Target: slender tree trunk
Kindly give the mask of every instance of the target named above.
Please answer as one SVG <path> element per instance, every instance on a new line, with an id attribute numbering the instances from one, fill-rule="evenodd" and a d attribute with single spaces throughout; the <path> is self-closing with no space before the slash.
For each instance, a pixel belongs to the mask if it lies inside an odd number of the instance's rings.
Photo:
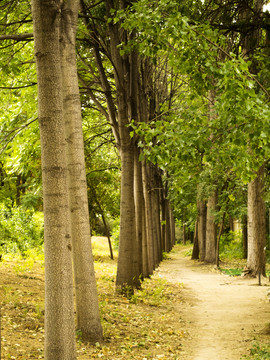
<path id="1" fill-rule="evenodd" d="M 263 196 L 264 180 L 264 166 L 262 166 L 258 173 L 257 177 L 248 185 L 248 248 L 247 267 L 251 276 L 261 275 L 265 276 L 265 257 L 266 235 L 266 231 L 265 204 Z"/>
<path id="2" fill-rule="evenodd" d="M 207 205 L 207 213 L 206 234 L 206 247 L 205 258 L 204 260 L 205 262 L 214 264 L 216 260 L 216 256 L 217 234 L 217 230 L 215 222 L 214 214 L 212 213 L 216 210 L 217 200 L 217 193 L 215 192 L 209 197 Z"/>
<path id="3" fill-rule="evenodd" d="M 136 236 L 135 219 L 134 190 L 133 183 L 134 185 L 134 155 L 132 147 L 130 146 L 125 149 L 121 148 L 121 158 L 122 168 L 121 179 L 120 212 L 120 236 L 116 285 L 119 290 L 124 293 L 128 293 L 133 291 L 134 279 L 134 256 Z"/>
<path id="4" fill-rule="evenodd" d="M 125 54 L 122 56 L 119 49 L 120 44 L 127 41 L 127 33 L 121 27 L 119 23 L 115 24 L 112 21 L 108 26 L 110 40 L 111 60 L 114 67 L 117 104 L 118 113 L 117 134 L 119 134 L 119 140 L 122 171 L 121 172 L 120 216 L 120 235 L 116 285 L 118 290 L 124 293 L 133 292 L 133 288 L 138 283 L 137 274 L 134 274 L 135 267 L 133 263 L 137 261 L 137 250 L 135 210 L 134 187 L 134 151 L 136 144 L 130 136 L 129 124 L 134 114 L 136 120 L 136 97 L 137 95 L 134 83 L 134 78 L 136 74 L 136 61 Z M 125 8 L 126 4 L 123 1 L 115 2 L 111 0 L 106 0 L 105 5 L 108 16 L 111 16 L 111 9 Z"/>
<path id="5" fill-rule="evenodd" d="M 163 190 L 163 194 L 162 203 L 163 201 L 162 208 L 162 235 L 164 238 L 163 242 L 164 244 L 164 251 L 166 252 L 170 252 L 172 248 L 171 228 L 170 213 L 170 206 L 169 201 L 167 198 L 168 189 L 167 188 L 167 184 L 166 182 Z"/>
<path id="6" fill-rule="evenodd" d="M 102 220 L 104 227 L 107 239 L 108 239 L 109 250 L 110 252 L 110 257 L 112 260 L 114 259 L 113 252 L 110 235 L 110 230 L 108 225 L 106 219 L 103 208 L 102 207 L 99 201 L 94 188 L 91 188 L 90 190 L 95 202 L 97 205 L 102 218 Z"/>
<path id="7" fill-rule="evenodd" d="M 221 237 L 223 233 L 225 219 L 226 213 L 224 212 L 223 214 L 222 221 L 220 225 L 219 232 L 217 237 L 216 254 L 216 265 L 218 269 L 219 267 L 220 261 L 219 257 L 220 241 Z"/>
<path id="8" fill-rule="evenodd" d="M 147 239 L 148 261 L 149 274 L 147 275 L 152 275 L 154 268 L 154 247 L 153 230 L 152 232 L 153 226 L 151 212 L 152 212 L 149 181 L 148 166 L 148 165 L 145 160 L 142 163 L 143 185 L 144 190 L 145 206 L 146 228 Z"/>
<path id="9" fill-rule="evenodd" d="M 101 210 L 101 214 L 103 223 L 105 230 L 106 236 L 108 240 L 108 244 L 110 253 L 110 257 L 113 261 L 114 258 L 112 246 L 110 234 L 110 231 L 106 220 L 105 217 L 103 210 Z"/>
<path id="10" fill-rule="evenodd" d="M 185 209 L 183 210 L 182 219 L 183 224 L 182 229 L 182 241 L 185 246 L 187 239 L 186 224 L 186 214 L 185 216 L 186 211 Z"/>
<path id="11" fill-rule="evenodd" d="M 137 275 L 139 281 L 142 277 L 143 271 L 143 233 L 144 201 L 143 191 L 142 174 L 142 168 L 141 163 L 139 160 L 139 149 L 137 148 L 135 149 L 134 170 L 134 182 L 135 202 L 136 224 L 136 244 L 137 250 L 136 248 L 137 259 L 135 272 Z"/>
<path id="12" fill-rule="evenodd" d="M 84 154 L 84 145 L 82 128 L 81 107 L 78 83 L 75 46 L 77 26 L 77 20 L 79 5 L 79 1 L 73 1 L 69 0 L 64 6 L 62 19 L 61 50 L 63 90 L 63 103 L 65 122 L 65 134 L 67 142 L 67 152 L 70 205 L 72 228 L 72 241 L 76 303 L 77 326 L 82 332 L 82 339 L 93 343 L 101 341 L 103 337 L 98 305 L 98 300 L 94 270 L 94 265 L 91 246 L 91 241 L 88 204 L 87 187 Z"/>
<path id="13" fill-rule="evenodd" d="M 172 248 L 171 227 L 170 224 L 170 207 L 169 200 L 167 199 L 165 199 L 165 250 L 166 252 L 170 252 Z"/>
<path id="14" fill-rule="evenodd" d="M 146 215 L 145 214 L 146 212 L 145 205 L 142 210 L 143 221 L 142 236 L 142 258 L 143 272 L 143 276 L 144 278 L 149 276 L 151 271 L 150 270 L 149 266 L 148 251 L 147 231 L 146 219 Z"/>
<path id="15" fill-rule="evenodd" d="M 161 221 L 160 216 L 161 212 L 160 205 L 160 196 L 159 191 L 160 190 L 156 189 L 154 194 L 155 200 L 155 223 L 157 238 L 157 266 L 162 260 L 163 254 L 162 249 L 161 230 Z M 172 226 L 172 218 L 171 221 L 170 225 Z"/>
<path id="16" fill-rule="evenodd" d="M 175 220 L 172 208 L 171 207 L 170 205 L 170 220 L 171 234 L 171 238 L 172 246 L 174 246 L 176 242 L 175 233 Z"/>
<path id="17" fill-rule="evenodd" d="M 71 250 L 71 234 L 68 189 L 68 172 L 66 158 L 66 147 L 64 134 L 63 97 L 60 50 L 59 46 L 60 28 L 60 1 L 32 0 L 32 9 L 34 28 L 35 50 L 36 59 L 38 84 L 38 111 L 41 139 L 44 210 L 44 240 L 45 262 L 45 360 L 71 360 L 76 359 L 73 294 Z"/>
<path id="18" fill-rule="evenodd" d="M 161 191 L 161 231 L 162 251 L 165 252 L 166 250 L 166 206 L 165 191 L 163 188 Z"/>
<path id="19" fill-rule="evenodd" d="M 186 245 L 187 238 L 186 234 L 187 236 L 186 231 L 186 226 L 184 222 L 182 229 L 183 238 L 182 239 L 183 244 Z"/>
<path id="20" fill-rule="evenodd" d="M 256 178 L 248 185 L 248 243 L 247 266 L 250 275 L 253 276 L 259 275 L 259 281 L 260 279 L 260 275 L 265 275 L 265 254 L 264 250 L 266 239 L 265 205 L 263 197 L 264 175 L 264 166 L 261 166 Z M 251 73 L 256 75 L 258 72 L 257 63 L 252 56 L 260 44 L 260 40 L 262 36 L 261 28 L 257 27 L 246 33 L 243 38 L 243 54 L 250 62 L 249 69 Z M 256 0 L 244 3 L 245 7 L 243 10 L 241 15 L 244 20 L 250 20 L 257 17 L 261 14 L 263 6 L 263 0 Z"/>
<path id="21" fill-rule="evenodd" d="M 229 219 L 229 227 L 231 232 L 235 231 L 234 230 L 234 220 L 232 216 L 230 216 Z"/>
<path id="22" fill-rule="evenodd" d="M 198 233 L 198 220 L 196 220 L 195 226 L 194 239 L 193 246 L 192 257 L 190 258 L 194 259 L 192 260 L 199 259 L 199 250 Z"/>
<path id="23" fill-rule="evenodd" d="M 198 242 L 199 248 L 200 260 L 203 261 L 205 260 L 206 242 L 206 232 L 207 212 L 207 207 L 205 202 L 203 201 L 198 201 L 197 205 L 198 211 Z"/>
<path id="24" fill-rule="evenodd" d="M 157 167 L 153 164 L 149 164 L 149 174 L 150 178 L 149 181 L 151 185 L 149 194 L 151 198 L 151 206 L 152 210 L 151 212 L 153 228 L 154 250 L 154 267 L 156 268 L 162 259 L 161 240 L 161 234 L 160 211 L 159 188 L 159 176 Z"/>

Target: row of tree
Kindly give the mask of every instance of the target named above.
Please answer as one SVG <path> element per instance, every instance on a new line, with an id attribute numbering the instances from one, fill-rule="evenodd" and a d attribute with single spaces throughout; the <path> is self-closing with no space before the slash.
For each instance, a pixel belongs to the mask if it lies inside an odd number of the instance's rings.
<path id="1" fill-rule="evenodd" d="M 219 260 L 219 242 L 228 214 L 235 218 L 244 215 L 246 206 L 245 195 L 248 182 L 248 269 L 251 274 L 265 274 L 265 212 L 262 179 L 269 156 L 268 138 L 270 133 L 267 57 L 268 51 L 268 26 L 269 14 L 263 11 L 263 1 L 196 2 L 188 1 L 91 1 L 50 1 L 32 0 L 32 12 L 27 1 L 20 4 L 13 0 L 3 5 L 6 14 L 3 18 L 3 47 L 21 56 L 10 56 L 10 62 L 32 63 L 21 50 L 34 36 L 39 108 L 38 115 L 41 143 L 43 189 L 43 206 L 45 221 L 46 318 L 45 359 L 75 359 L 75 335 L 73 311 L 72 261 L 75 281 L 77 325 L 85 341 L 97 342 L 102 339 L 90 239 L 88 196 L 94 199 L 106 223 L 103 207 L 97 198 L 95 182 L 86 181 L 93 169 L 85 170 L 84 146 L 81 115 L 98 111 L 100 122 L 104 119 L 110 126 L 121 161 L 120 236 L 116 286 L 124 294 L 131 294 L 144 277 L 151 275 L 162 259 L 163 251 L 170 251 L 175 241 L 174 218 L 182 218 L 184 224 L 191 213 L 197 216 L 193 257 L 213 263 Z M 30 120 L 21 112 L 4 140 L 11 139 L 20 131 L 34 124 L 35 115 Z M 24 189 L 30 177 L 36 179 L 35 171 L 31 170 L 18 180 L 17 189 Z M 91 154 L 86 155 L 86 164 L 92 166 Z M 17 105 L 19 95 L 6 103 Z M 27 75 L 32 79 L 33 69 L 32 64 Z M 11 86 L 13 91 L 21 87 L 16 83 Z M 35 27 L 32 32 L 31 13 Z M 1 176 L 6 179 L 2 165 Z"/>
<path id="2" fill-rule="evenodd" d="M 176 2 L 161 1 L 158 5 L 153 2 L 139 19 L 136 12 L 130 12 L 125 21 L 126 26 L 136 28 L 139 34 L 138 48 L 155 58 L 165 53 L 181 85 L 175 112 L 165 116 L 165 121 L 153 121 L 149 127 L 141 123 L 137 133 L 143 136 L 147 146 L 145 153 L 153 161 L 167 167 L 172 185 L 172 197 L 178 201 L 175 191 L 175 183 L 185 195 L 182 201 L 182 215 L 185 216 L 189 202 L 197 203 L 196 240 L 193 257 L 212 263 L 219 262 L 219 240 L 224 228 L 227 213 L 240 218 L 247 219 L 243 215 L 248 214 L 248 251 L 247 272 L 252 275 L 261 274 L 265 275 L 265 246 L 266 236 L 265 215 L 264 176 L 269 157 L 268 139 L 269 135 L 269 75 L 266 68 L 269 45 L 268 29 L 269 13 L 263 11 L 264 1 L 247 2 L 208 2 L 190 10 Z M 241 194 L 248 182 L 248 201 L 247 212 L 243 210 L 243 201 L 237 207 L 234 194 Z M 134 6 L 138 12 L 143 12 L 142 8 L 147 3 L 137 2 Z M 153 137 L 157 140 L 159 146 L 151 151 Z M 204 24 L 206 20 L 210 23 L 210 27 Z M 197 198 L 191 195 L 197 193 Z"/>
<path id="3" fill-rule="evenodd" d="M 72 266 L 73 261 L 76 301 L 77 326 L 82 332 L 82 340 L 94 342 L 102 340 L 102 331 L 100 323 L 90 241 L 90 233 L 84 161 L 80 96 L 78 85 L 75 46 L 79 2 L 50 2 L 32 1 L 32 12 L 34 27 L 35 53 L 37 69 L 38 99 L 39 108 L 38 115 L 41 143 L 45 252 L 45 307 L 46 311 L 45 330 L 45 357 L 49 359 L 62 358 L 75 358 L 73 307 Z M 82 3 L 82 13 L 85 27 L 90 34 L 82 40 L 87 46 L 84 53 L 93 52 L 97 62 L 95 71 L 99 71 L 100 85 L 106 97 L 107 106 L 102 105 L 103 100 L 98 98 L 91 89 L 94 81 L 82 71 L 80 75 L 83 89 L 91 98 L 83 97 L 86 104 L 93 101 L 113 126 L 115 141 L 120 153 L 122 170 L 120 212 L 120 242 L 117 278 L 117 288 L 124 293 L 132 293 L 134 287 L 139 287 L 142 277 L 150 275 L 162 258 L 162 251 L 172 249 L 174 234 L 174 220 L 162 184 L 158 168 L 145 162 L 143 167 L 139 159 L 136 142 L 130 137 L 130 130 L 127 126 L 134 117 L 136 112 L 140 112 L 138 100 L 139 93 L 130 88 L 136 87 L 137 75 L 125 74 L 133 60 L 133 56 L 124 56 L 124 62 L 118 46 L 122 37 L 120 24 L 109 24 L 109 38 L 115 36 L 115 42 L 111 44 L 111 53 L 117 52 L 114 59 L 111 55 L 115 78 L 115 85 L 110 83 L 106 73 L 110 66 L 106 64 L 106 70 L 100 59 L 105 55 L 92 44 L 92 31 L 90 27 L 93 14 L 87 14 L 89 7 Z M 17 40 L 31 39 L 32 33 L 3 35 L 2 40 Z M 160 201 L 162 205 L 164 221 L 161 228 L 160 213 Z M 145 97 L 144 111 L 150 111 L 148 102 Z M 151 79 L 144 82 L 141 86 L 152 86 Z M 114 7 L 107 2 L 107 15 Z M 131 73 L 137 70 L 138 63 L 130 69 Z M 151 69 L 150 65 L 142 61 L 142 66 Z M 98 3 L 94 11 L 100 11 Z M 150 184 L 155 179 L 155 188 Z M 131 79 L 130 83 L 126 80 L 128 75 Z M 81 55 L 82 65 L 86 64 Z M 122 77 L 118 78 L 118 71 Z"/>

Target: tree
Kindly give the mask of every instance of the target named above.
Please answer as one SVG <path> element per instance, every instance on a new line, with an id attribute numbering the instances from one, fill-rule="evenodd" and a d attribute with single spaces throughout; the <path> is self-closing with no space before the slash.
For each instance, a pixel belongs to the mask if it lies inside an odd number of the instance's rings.
<path id="1" fill-rule="evenodd" d="M 159 217 L 157 215 L 160 209 L 159 200 L 159 189 L 156 185 L 160 179 L 155 173 L 154 167 L 148 163 L 135 163 L 142 160 L 141 152 L 137 149 L 140 145 L 140 140 L 133 131 L 132 122 L 142 121 L 146 122 L 160 113 L 161 100 L 166 101 L 161 97 L 165 92 L 165 97 L 169 97 L 166 86 L 161 87 L 162 80 L 166 80 L 166 66 L 155 67 L 147 58 L 138 54 L 137 50 L 128 50 L 120 47 L 127 45 L 129 40 L 135 39 L 136 32 L 124 30 L 119 20 L 117 10 L 127 10 L 129 3 L 124 1 L 105 1 L 101 3 L 92 3 L 85 0 L 82 4 L 83 10 L 83 19 L 89 35 L 85 38 L 82 46 L 86 47 L 86 43 L 90 44 L 92 51 L 88 54 L 93 54 L 96 66 L 89 66 L 89 61 L 82 56 L 82 62 L 85 68 L 89 68 L 92 76 L 90 81 L 89 74 L 80 73 L 80 78 L 92 101 L 106 117 L 111 124 L 121 159 L 120 231 L 120 239 L 117 276 L 116 284 L 118 289 L 129 292 L 134 287 L 140 286 L 141 269 L 144 269 L 144 276 L 148 276 L 160 260 L 162 254 Z M 92 86 L 93 82 L 98 85 L 98 91 Z M 106 22 L 99 20 L 105 16 Z M 156 209 L 152 214 L 151 206 Z M 144 177 L 143 181 L 138 176 Z M 140 190 L 140 195 L 135 192 Z M 171 222 L 167 221 L 169 227 Z M 159 73 L 157 69 L 162 69 Z"/>
<path id="2" fill-rule="evenodd" d="M 247 262 L 247 266 L 250 275 L 254 276 L 259 275 L 259 284 L 261 275 L 265 276 L 265 255 L 266 233 L 266 217 L 265 204 L 263 195 L 264 181 L 264 171 L 265 167 L 263 163 L 260 168 L 255 179 L 250 182 L 248 186 L 248 233 Z M 245 56 L 251 60 L 250 69 L 251 73 L 255 74 L 259 72 L 254 57 L 256 50 L 260 43 L 260 39 L 262 35 L 261 29 L 254 29 L 243 36 L 242 43 L 243 41 L 243 51 Z M 244 20 L 255 20 L 260 17 L 261 12 L 262 14 L 263 1 L 258 0 L 250 3 L 248 7 L 243 9 L 243 16 Z"/>
<path id="3" fill-rule="evenodd" d="M 206 248 L 204 261 L 210 263 L 215 263 L 216 259 L 216 255 L 217 243 L 216 244 L 217 236 L 217 230 L 215 220 L 215 214 L 217 203 L 217 193 L 215 190 L 210 196 L 207 203 L 207 211 L 206 232 Z"/>
<path id="4" fill-rule="evenodd" d="M 77 315 L 77 326 L 81 329 L 83 340 L 93 342 L 102 340 L 102 330 L 100 322 L 90 239 L 90 232 L 87 195 L 82 128 L 81 109 L 77 75 L 75 45 L 75 41 L 77 24 L 78 2 L 68 2 L 64 4 L 55 1 L 52 11 L 47 9 L 48 4 L 43 5 L 38 2 L 33 2 L 33 16 L 35 20 L 35 35 L 39 96 L 40 116 L 43 116 L 44 107 L 50 104 L 44 105 L 43 92 L 51 90 L 44 71 L 48 65 L 45 61 L 43 54 L 48 54 L 46 61 L 52 63 L 51 75 L 56 73 L 54 85 L 57 91 L 55 95 L 58 107 L 55 111 L 59 113 L 58 142 L 51 144 L 51 154 L 42 142 L 43 158 L 43 164 L 47 161 L 51 161 L 50 165 L 61 173 L 66 189 L 61 189 L 62 195 L 66 202 L 67 209 L 63 213 L 67 228 L 69 227 L 71 234 L 64 234 L 66 242 L 68 238 L 72 238 L 72 244 L 65 244 L 69 255 L 72 248 L 74 263 Z M 41 135 L 46 143 L 48 135 L 53 139 L 57 136 L 42 129 L 48 123 L 44 124 L 40 119 Z M 54 53 L 46 41 L 42 48 L 43 41 L 42 32 L 48 35 L 49 39 L 53 38 L 55 49 Z M 49 348 L 53 349 L 50 329 L 47 325 L 47 352 L 49 357 Z M 54 165 L 54 153 L 62 151 L 61 166 Z M 45 226 L 51 226 L 45 222 L 48 217 L 45 207 L 46 199 L 50 194 L 44 193 L 44 206 Z M 44 187 L 47 180 L 46 165 L 43 165 L 43 179 Z M 49 19 L 54 15 L 54 22 L 53 31 L 49 29 Z M 57 278 L 57 274 L 53 274 L 59 265 L 57 262 L 49 274 Z M 55 341 L 59 342 L 58 352 L 63 351 L 61 342 L 57 341 L 59 337 L 54 334 Z M 48 251 L 46 264 L 50 264 L 52 254 Z M 47 284 L 47 294 L 56 291 L 55 287 L 51 289 Z M 72 278 L 71 268 L 67 268 L 66 274 Z M 47 306 L 49 315 L 53 305 L 48 302 Z M 65 334 L 61 336 L 69 336 L 69 342 L 72 342 L 72 334 Z M 69 350 L 70 358 L 74 358 L 73 351 Z M 50 240 L 45 237 L 45 248 Z M 56 171 L 55 175 L 56 179 L 60 176 Z M 74 321 L 69 313 L 70 317 L 69 322 Z M 62 248 L 58 248 L 58 255 L 59 254 Z M 60 330 L 56 327 L 54 333 Z M 52 356 L 58 357 L 54 352 Z"/>
<path id="5" fill-rule="evenodd" d="M 1 12 L 0 28 L 1 72 L 0 88 L 1 96 L 1 103 L 0 144 L 1 174 L 0 201 L 5 203 L 7 207 L 23 206 L 25 208 L 41 209 L 41 180 L 40 157 L 40 146 L 38 129 L 36 100 L 37 94 L 35 68 L 33 54 L 33 42 L 30 3 L 26 1 L 11 1 L 0 4 Z M 29 35 L 23 37 L 25 33 Z"/>
<path id="6" fill-rule="evenodd" d="M 266 217 L 265 204 L 263 192 L 264 184 L 264 166 L 262 166 L 254 180 L 248 184 L 248 230 L 247 269 L 249 270 L 249 274 L 252 276 L 260 275 L 265 276 L 265 264 L 266 228 Z"/>
<path id="7" fill-rule="evenodd" d="M 95 343 L 102 340 L 103 336 L 100 320 L 93 259 L 90 238 L 90 230 L 86 175 L 84 153 L 84 144 L 82 128 L 81 106 L 77 75 L 76 52 L 76 48 L 75 44 L 77 29 L 77 19 L 79 7 L 79 1 L 69 1 L 65 4 L 62 4 L 61 31 L 59 40 L 60 44 L 63 94 L 63 114 L 65 121 L 65 133 L 67 145 L 67 158 L 69 193 L 69 198 L 71 218 L 72 240 L 76 302 L 77 327 L 82 331 L 82 340 Z"/>
<path id="8" fill-rule="evenodd" d="M 45 228 L 45 269 L 46 273 L 45 286 L 45 359 L 76 359 L 73 296 L 72 268 L 71 251 L 71 235 L 68 187 L 68 171 L 66 157 L 65 132 L 63 106 L 63 96 L 61 62 L 59 36 L 60 38 L 60 2 L 55 2 L 52 7 L 51 1 L 32 0 L 32 11 L 34 23 L 35 49 L 38 84 L 38 94 L 39 104 L 38 111 L 41 139 L 43 188 Z"/>
<path id="9" fill-rule="evenodd" d="M 258 65 L 258 58 L 262 59 L 262 54 L 257 51 L 256 40 L 252 34 L 258 35 L 261 29 L 266 29 L 267 15 L 261 12 L 262 1 L 255 4 L 238 3 L 231 7 L 229 3 L 221 8 L 218 4 L 200 3 L 201 11 L 193 11 L 197 15 L 191 18 L 185 3 L 161 1 L 157 4 L 153 2 L 146 2 L 142 0 L 134 3 L 134 7 L 126 20 L 126 25 L 136 29 L 139 35 L 137 42 L 140 51 L 154 58 L 162 51 L 166 51 L 169 57 L 171 65 L 178 74 L 182 74 L 188 86 L 188 90 L 193 100 L 188 102 L 190 110 L 186 111 L 189 122 L 185 128 L 190 136 L 181 138 L 187 149 L 195 148 L 202 158 L 201 166 L 205 169 L 211 169 L 214 179 L 214 174 L 220 174 L 222 166 L 228 171 L 233 172 L 245 183 L 251 179 L 264 161 L 269 157 L 269 151 L 263 138 L 269 136 L 269 121 L 265 116 L 269 111 L 269 81 L 269 77 L 262 60 L 259 64 L 259 69 L 263 69 L 257 78 L 253 76 L 254 72 L 240 55 L 240 39 L 242 48 L 246 46 L 245 41 L 249 42 L 249 56 L 254 55 L 254 64 Z M 201 110 L 194 106 L 194 98 L 200 99 L 207 98 L 209 91 L 215 91 L 215 102 L 213 106 L 213 114 L 208 124 L 202 121 L 196 129 L 196 134 L 191 132 L 192 126 Z M 166 134 L 168 124 L 166 122 L 165 134 L 159 134 L 159 142 L 167 136 L 168 146 L 176 128 L 170 133 Z M 209 26 L 204 23 L 205 19 L 201 14 L 205 15 L 213 26 Z M 188 160 L 194 163 L 194 158 L 191 153 Z M 248 12 L 248 17 L 243 20 L 243 14 Z M 217 51 L 221 53 L 221 58 L 216 58 Z M 181 108 L 179 112 L 182 117 L 185 112 Z M 141 17 L 137 16 L 136 11 L 143 13 Z M 228 49 L 234 50 L 236 54 L 229 53 Z M 173 154 L 173 149 L 167 146 L 167 152 L 169 148 Z M 231 34 L 225 39 L 224 34 Z M 149 133 L 153 133 L 153 129 L 149 129 Z M 183 151 L 183 146 L 177 147 Z M 164 154 L 162 160 L 166 162 Z M 230 40 L 229 44 L 226 39 Z"/>
<path id="10" fill-rule="evenodd" d="M 199 257 L 201 261 L 205 261 L 205 253 L 206 235 L 206 231 L 207 211 L 207 207 L 205 201 L 200 200 L 197 202 L 198 216 L 198 237 L 199 253 Z"/>

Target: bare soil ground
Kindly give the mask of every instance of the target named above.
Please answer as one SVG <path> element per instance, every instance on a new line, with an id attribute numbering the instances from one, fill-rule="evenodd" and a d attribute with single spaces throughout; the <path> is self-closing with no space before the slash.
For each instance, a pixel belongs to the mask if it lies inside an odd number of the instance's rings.
<path id="1" fill-rule="evenodd" d="M 254 338 L 264 342 L 269 341 L 270 305 L 267 293 L 270 283 L 265 277 L 262 282 L 262 286 L 258 286 L 257 280 L 239 277 L 232 277 L 221 273 L 212 266 L 204 265 L 183 256 L 183 251 L 171 255 L 172 259 L 162 264 L 158 271 L 161 276 L 172 282 L 181 282 L 185 285 L 182 294 L 185 301 L 185 306 L 180 306 L 179 310 L 182 318 L 185 322 L 187 330 L 190 336 L 184 343 L 183 359 L 188 360 L 239 360 L 243 355 L 248 354 Z"/>
<path id="2" fill-rule="evenodd" d="M 95 270 L 97 278 L 102 325 L 104 330 L 104 343 L 95 345 L 83 344 L 77 336 L 77 360 L 95 359 L 118 360 L 146 360 L 150 359 L 179 360 L 240 360 L 243 355 L 248 353 L 254 339 L 269 341 L 269 335 L 263 332 L 270 320 L 270 304 L 266 296 L 270 283 L 264 279 L 263 286 L 259 287 L 255 279 L 248 280 L 237 277 L 231 277 L 221 274 L 211 266 L 203 265 L 185 256 L 187 248 L 177 247 L 170 255 L 170 259 L 164 261 L 150 279 L 145 280 L 142 290 L 138 292 L 129 300 L 114 292 L 115 285 L 116 261 L 109 260 L 106 239 L 97 237 L 94 241 Z M 0 266 L 1 326 L 2 350 L 2 360 L 13 359 L 17 360 L 36 359 L 43 359 L 44 323 L 44 269 L 41 261 L 23 261 L 5 260 Z"/>

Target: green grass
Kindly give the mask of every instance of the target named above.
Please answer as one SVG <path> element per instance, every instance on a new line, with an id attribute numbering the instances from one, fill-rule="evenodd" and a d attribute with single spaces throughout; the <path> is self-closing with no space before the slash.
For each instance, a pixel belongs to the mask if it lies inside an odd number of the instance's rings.
<path id="1" fill-rule="evenodd" d="M 250 350 L 250 355 L 247 355 L 242 358 L 242 359 L 255 360 L 263 360 L 270 359 L 270 343 L 268 344 L 263 344 L 263 345 L 256 342 L 252 347 Z"/>
<path id="2" fill-rule="evenodd" d="M 225 275 L 234 276 L 241 276 L 243 269 L 241 268 L 229 268 L 231 269 L 224 268 L 220 268 L 220 270 L 221 272 L 227 274 Z"/>

